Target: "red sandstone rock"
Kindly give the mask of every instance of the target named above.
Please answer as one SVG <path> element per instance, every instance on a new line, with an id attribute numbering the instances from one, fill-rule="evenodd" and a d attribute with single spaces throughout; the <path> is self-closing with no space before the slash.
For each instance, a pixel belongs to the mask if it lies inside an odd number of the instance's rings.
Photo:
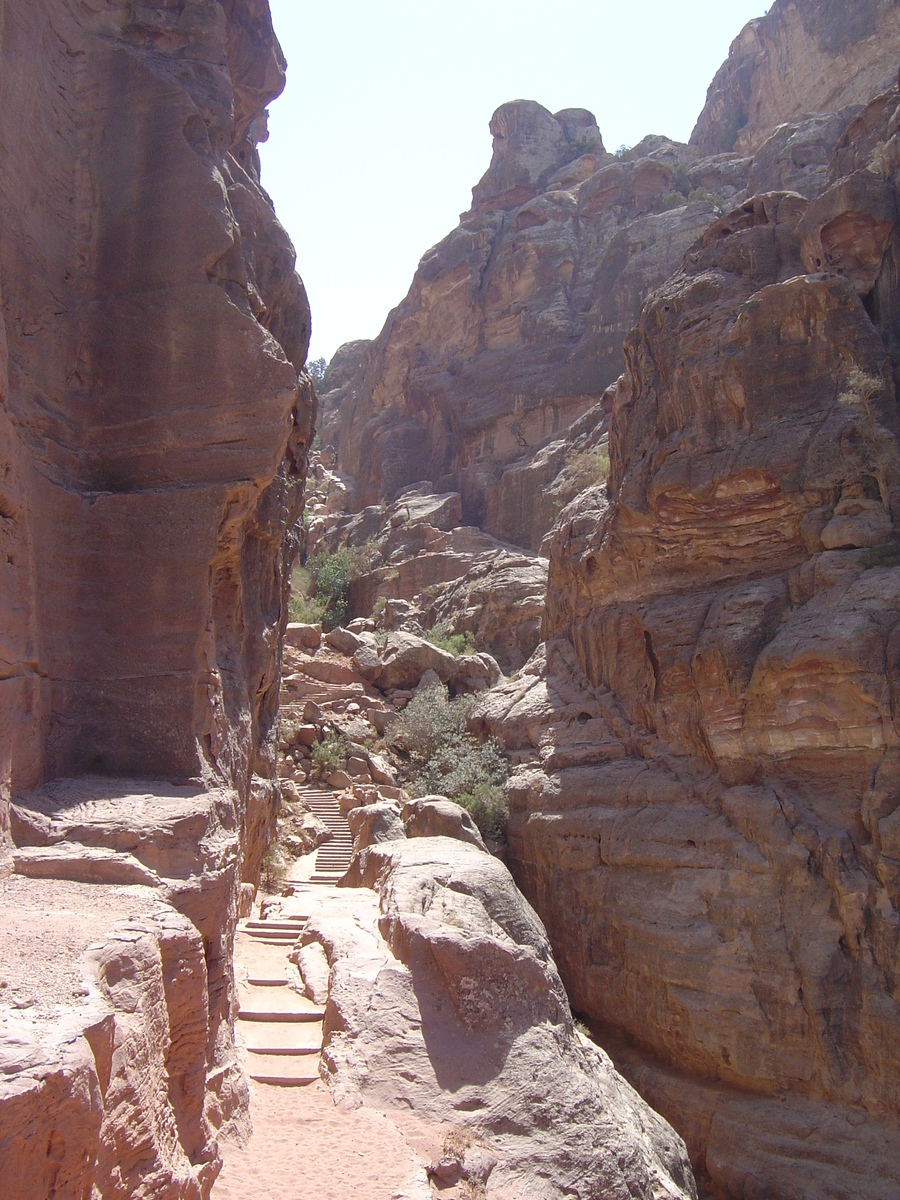
<path id="1" fill-rule="evenodd" d="M 892 986 L 900 894 L 893 836 L 898 738 L 893 684 L 900 602 L 896 551 L 900 469 L 892 342 L 897 312 L 893 207 L 898 175 L 885 179 L 880 164 L 896 162 L 895 89 L 855 123 L 867 136 L 838 146 L 822 202 L 784 193 L 758 196 L 714 224 L 687 254 L 682 269 L 649 299 L 625 350 L 627 370 L 617 386 L 610 430 L 611 482 L 588 490 L 565 510 L 551 546 L 546 647 L 520 673 L 480 699 L 470 715 L 474 731 L 501 736 L 520 765 L 510 782 L 510 862 L 548 928 L 573 1004 L 630 1047 L 622 1062 L 688 1138 L 692 1154 L 725 1196 L 745 1196 L 747 1179 L 776 1195 L 882 1196 L 900 1183 L 889 1162 L 900 1124 L 896 1093 L 898 1009 Z M 826 272 L 805 273 L 807 249 L 830 227 L 842 230 Z M 764 1092 L 799 1097 L 790 1130 Z M 802 1140 L 810 1177 L 799 1184 L 795 1155 Z M 861 1131 L 858 1143 L 843 1138 L 851 1120 Z M 833 1171 L 833 1135 L 843 1148 Z M 887 1175 L 868 1170 L 873 1153 Z"/>
<path id="2" fill-rule="evenodd" d="M 900 55 L 900 19 L 891 0 L 865 0 L 849 5 L 808 0 L 775 0 L 765 15 L 748 23 L 730 47 L 729 55 L 710 86 L 704 108 L 691 135 L 691 144 L 705 155 L 736 150 L 750 154 L 782 123 L 810 113 L 829 113 L 853 104 L 863 104 L 896 80 L 896 64 Z"/>

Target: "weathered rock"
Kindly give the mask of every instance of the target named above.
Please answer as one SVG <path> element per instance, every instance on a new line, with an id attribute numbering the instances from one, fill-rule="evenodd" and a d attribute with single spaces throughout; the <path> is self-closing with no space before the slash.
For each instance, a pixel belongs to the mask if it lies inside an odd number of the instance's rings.
<path id="1" fill-rule="evenodd" d="M 456 661 L 452 654 L 440 649 L 424 639 L 405 632 L 390 633 L 374 656 L 368 653 L 363 657 L 358 651 L 352 659 L 361 674 L 384 692 L 395 688 L 411 688 L 416 686 L 426 671 L 433 670 L 442 682 L 446 682 L 453 676 L 456 669 Z"/>
<path id="2" fill-rule="evenodd" d="M 402 817 L 408 837 L 451 837 L 486 851 L 482 837 L 470 814 L 459 805 L 441 796 L 426 796 L 406 802 L 402 810 Z"/>
<path id="3" fill-rule="evenodd" d="M 3 612 L 17 615 L 8 627 L 2 705 L 4 799 L 49 777 L 97 771 L 178 778 L 217 774 L 235 786 L 245 875 L 256 878 L 276 804 L 274 733 L 278 699 L 279 641 L 296 535 L 284 533 L 298 519 L 315 403 L 303 366 L 309 331 L 308 308 L 290 243 L 259 183 L 249 125 L 284 85 L 283 60 L 262 0 L 201 1 L 190 6 L 113 0 L 102 13 L 54 0 L 23 6 L 2 4 L 5 93 L 0 129 L 5 182 L 0 197 L 3 358 L 0 374 L 4 460 L 10 463 L 5 539 L 14 568 L 4 576 Z"/>
<path id="4" fill-rule="evenodd" d="M 898 738 L 893 678 L 900 605 L 896 545 L 900 457 L 891 347 L 897 338 L 895 235 L 882 165 L 896 161 L 895 88 L 851 124 L 861 136 L 838 143 L 821 203 L 783 192 L 755 197 L 709 228 L 670 281 L 649 298 L 625 349 L 626 372 L 617 385 L 610 424 L 610 485 L 591 488 L 565 510 L 551 546 L 546 646 L 519 673 L 479 699 L 470 715 L 473 731 L 500 736 L 519 765 L 510 782 L 509 861 L 546 923 L 573 1005 L 630 1047 L 628 1071 L 687 1137 L 692 1154 L 724 1196 L 746 1196 L 748 1186 L 775 1196 L 883 1196 L 900 1186 L 896 1167 L 872 1174 L 868 1155 L 887 1164 L 900 1127 L 895 1079 L 900 1011 L 891 981 L 897 968 L 900 876 L 892 854 Z M 844 231 L 828 272 L 805 273 L 800 254 L 831 225 Z M 766 1094 L 796 1097 L 789 1129 Z M 844 1135 L 854 1121 L 862 1132 L 857 1146 Z M 801 1141 L 806 1175 L 795 1164 Z M 874 183 L 855 176 L 869 165 Z"/>
<path id="5" fill-rule="evenodd" d="M 330 978 L 330 968 L 323 948 L 319 942 L 314 941 L 295 948 L 288 957 L 298 968 L 308 997 L 314 1004 L 323 1005 L 327 1002 Z"/>
<path id="6" fill-rule="evenodd" d="M 299 650 L 317 650 L 322 640 L 321 624 L 304 624 L 291 622 L 286 627 L 283 645 L 293 647 Z"/>
<path id="7" fill-rule="evenodd" d="M 362 849 L 373 844 L 405 838 L 407 836 L 397 803 L 386 801 L 355 808 L 348 813 L 348 822 L 353 838 L 353 850 L 356 854 Z"/>
<path id="8" fill-rule="evenodd" d="M 207 980 L 202 937 L 191 921 L 134 889 L 129 903 L 143 902 L 144 915 L 126 920 L 123 914 L 82 957 L 83 1000 L 60 1016 L 35 1008 L 14 1014 L 5 1011 L 0 1040 L 4 1073 L 0 1077 L 0 1157 L 5 1191 L 18 1200 L 43 1200 L 50 1195 L 169 1196 L 182 1200 L 208 1195 L 221 1163 L 205 1110 L 208 1042 Z M 78 895 L 88 915 L 94 902 L 85 893 L 98 893 L 96 905 L 104 906 L 108 889 L 95 884 Z M 40 881 L 45 898 L 53 898 L 53 888 L 73 887 Z M 71 891 L 59 900 L 72 902 Z"/>
<path id="9" fill-rule="evenodd" d="M 780 124 L 810 113 L 830 113 L 854 104 L 864 104 L 895 81 L 900 51 L 900 16 L 891 0 L 865 0 L 851 5 L 817 0 L 775 0 L 765 15 L 748 23 L 731 45 L 729 55 L 710 86 L 704 108 L 691 135 L 691 144 L 705 155 L 733 151 L 752 154 Z"/>
<path id="10" fill-rule="evenodd" d="M 606 1055 L 576 1034 L 543 928 L 500 862 L 472 846 L 441 837 L 382 844 L 363 851 L 365 879 L 380 893 L 377 909 L 368 892 L 349 892 L 347 915 L 312 918 L 305 937 L 321 940 L 332 968 L 323 1057 L 335 1097 L 388 1110 L 414 1110 L 421 1118 L 451 1123 L 483 1147 L 482 1175 L 488 1195 L 594 1196 L 627 1197 L 642 1193 L 671 1199 L 696 1195 L 681 1141 L 614 1072 Z"/>
<path id="11" fill-rule="evenodd" d="M 665 139 L 649 139 L 619 160 L 605 153 L 593 116 L 579 109 L 553 115 L 531 101 L 502 105 L 491 121 L 495 147 L 490 168 L 473 191 L 473 204 L 458 228 L 424 257 L 408 295 L 373 343 L 355 343 L 339 354 L 323 382 L 323 439 L 335 446 L 340 468 L 357 481 L 350 506 L 358 512 L 427 477 L 436 492 L 452 488 L 462 496 L 462 521 L 536 549 L 557 513 L 540 503 L 538 474 L 518 472 L 519 488 L 501 486 L 503 471 L 555 438 L 597 402 L 621 370 L 620 344 L 648 291 L 668 277 L 689 245 L 715 216 L 717 203 L 689 173 L 699 155 Z M 749 162 L 741 159 L 731 177 L 724 165 L 705 174 L 730 198 L 745 186 Z M 697 197 L 673 205 L 676 183 Z M 516 508 L 532 512 L 530 525 L 515 525 Z"/>

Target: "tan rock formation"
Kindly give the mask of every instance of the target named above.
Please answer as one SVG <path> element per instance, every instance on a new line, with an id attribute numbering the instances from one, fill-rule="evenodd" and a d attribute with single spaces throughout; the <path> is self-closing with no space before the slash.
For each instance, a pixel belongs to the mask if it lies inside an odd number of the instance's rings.
<path id="1" fill-rule="evenodd" d="M 832 113 L 848 105 L 864 104 L 895 81 L 900 49 L 900 15 L 891 0 L 857 0 L 849 5 L 838 0 L 775 0 L 764 16 L 749 22 L 731 45 L 729 55 L 710 86 L 706 104 L 691 136 L 691 145 L 707 156 L 725 152 L 754 153 L 777 126 L 809 113 Z"/>
<path id="2" fill-rule="evenodd" d="M 347 503 L 356 512 L 426 477 L 436 489 L 460 491 L 465 522 L 535 550 L 558 512 L 540 512 L 538 476 L 520 476 L 536 486 L 525 502 L 497 492 L 504 470 L 555 438 L 597 402 L 621 370 L 621 343 L 648 291 L 668 277 L 689 245 L 715 215 L 717 202 L 705 189 L 709 186 L 732 198 L 745 185 L 749 161 L 736 158 L 703 164 L 696 152 L 662 138 L 649 138 L 620 159 L 606 153 L 592 115 L 578 109 L 553 115 L 531 101 L 516 101 L 499 108 L 490 122 L 495 141 L 492 161 L 457 229 L 424 256 L 409 293 L 375 341 L 350 343 L 336 354 L 323 383 L 323 440 L 336 448 L 338 469 L 356 485 Z M 671 201 L 677 183 L 696 196 Z M 536 510 L 527 524 L 518 519 L 524 506 Z"/>
<path id="3" fill-rule="evenodd" d="M 102 11 L 43 0 L 35 5 L 2 5 L 4 102 L 0 118 L 3 328 L 2 397 L 7 470 L 4 494 L 8 613 L 4 715 L 4 796 L 49 777 L 98 770 L 184 776 L 221 772 L 236 788 L 247 837 L 247 876 L 256 871 L 273 796 L 278 624 L 283 580 L 282 530 L 297 516 L 313 403 L 308 383 L 299 384 L 310 320 L 288 240 L 258 184 L 248 125 L 283 85 L 283 65 L 265 2 L 108 4 Z"/>
<path id="4" fill-rule="evenodd" d="M 683 268 L 649 299 L 625 348 L 626 370 L 616 389 L 610 432 L 611 484 L 590 489 L 565 510 L 551 547 L 546 646 L 521 672 L 478 701 L 472 727 L 502 736 L 520 767 L 510 783 L 510 854 L 516 875 L 546 923 L 573 1004 L 619 1042 L 623 1067 L 686 1137 L 695 1162 L 722 1196 L 885 1197 L 900 1188 L 896 978 L 900 897 L 896 839 L 894 659 L 900 599 L 896 536 L 900 479 L 893 351 L 896 344 L 895 204 L 900 177 L 897 129 L 900 95 L 895 87 L 858 117 L 837 149 L 819 200 L 779 192 L 758 196 L 711 226 L 685 257 Z"/>
<path id="5" fill-rule="evenodd" d="M 324 1068 L 335 1096 L 349 1104 L 361 1102 L 389 1113 L 413 1111 L 420 1120 L 445 1123 L 455 1135 L 429 1174 L 447 1195 L 479 1194 L 496 1198 L 529 1197 L 689 1197 L 697 1195 L 680 1139 L 616 1074 L 606 1056 L 576 1032 L 542 924 L 516 889 L 504 865 L 477 847 L 448 837 L 417 837 L 376 844 L 360 852 L 365 890 L 346 889 L 345 911 L 313 916 L 302 938 L 323 944 L 332 971 L 325 1017 Z"/>
<path id="6" fill-rule="evenodd" d="M 70 997 L 34 1037 L 40 1051 L 17 1059 L 15 1027 L 0 1038 L 6 1071 L 0 1100 L 0 1178 L 20 1196 L 207 1197 L 218 1169 L 215 1128 L 245 1120 L 247 1093 L 233 1056 L 231 948 L 240 880 L 256 881 L 278 800 L 275 757 L 280 648 L 295 535 L 285 535 L 299 513 L 316 400 L 303 369 L 310 316 L 291 245 L 259 183 L 253 128 L 284 82 L 284 65 L 265 0 L 82 3 L 0 0 L 0 228 L 0 410 L 3 669 L 0 684 L 0 840 L 18 844 L 12 865 L 52 902 L 62 889 L 81 887 L 80 900 L 103 911 L 110 889 L 101 880 L 128 886 L 129 909 L 108 922 L 90 956 L 88 1013 Z"/>

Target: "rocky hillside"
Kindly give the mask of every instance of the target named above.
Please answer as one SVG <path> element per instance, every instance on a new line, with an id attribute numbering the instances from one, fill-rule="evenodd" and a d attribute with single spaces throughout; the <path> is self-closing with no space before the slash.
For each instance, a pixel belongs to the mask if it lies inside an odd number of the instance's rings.
<path id="1" fill-rule="evenodd" d="M 0 408 L 3 670 L 0 685 L 0 877 L 27 917 L 3 965 L 0 1175 L 20 1200 L 58 1195 L 206 1197 L 218 1170 L 215 1127 L 245 1119 L 247 1096 L 233 1048 L 231 947 L 241 882 L 256 880 L 278 799 L 275 762 L 280 639 L 315 402 L 304 372 L 310 316 L 290 243 L 259 183 L 254 131 L 265 106 L 284 85 L 284 63 L 265 0 L 82 3 L 0 0 L 0 158 Z M 60 956 L 58 975 L 41 963 L 46 938 Z"/>
<path id="2" fill-rule="evenodd" d="M 835 112 L 849 105 L 865 104 L 874 94 L 882 92 L 896 80 L 896 64 L 900 47 L 900 13 L 892 0 L 775 0 L 764 16 L 749 23 L 731 45 L 729 56 L 710 86 L 706 104 L 689 141 L 703 155 L 725 152 L 755 153 L 776 126 L 814 112 Z"/>
<path id="3" fill-rule="evenodd" d="M 501 738 L 512 761 L 509 863 L 545 923 L 568 994 L 635 1085 L 681 1132 L 709 1196 L 884 1200 L 900 1190 L 900 1109 L 896 1094 L 900 904 L 894 661 L 900 603 L 897 223 L 900 165 L 896 6 L 777 3 L 743 32 L 713 86 L 689 148 L 654 138 L 617 157 L 602 149 L 592 119 L 517 102 L 494 114 L 494 159 L 458 229 L 424 258 L 409 294 L 375 341 L 342 348 L 326 376 L 325 426 L 352 519 L 330 514 L 323 535 L 350 543 L 365 521 L 393 523 L 392 568 L 425 578 L 412 545 L 402 546 L 404 496 L 459 495 L 461 523 L 550 555 L 542 642 L 530 660 L 482 695 L 469 717 L 470 732 Z M 435 619 L 419 596 L 410 596 L 423 625 Z M 474 628 L 462 611 L 453 627 Z"/>
<path id="4" fill-rule="evenodd" d="M 867 107 L 840 140 L 819 199 L 778 192 L 755 197 L 710 227 L 686 255 L 682 269 L 649 299 L 625 347 L 626 366 L 612 404 L 610 485 L 587 491 L 566 509 L 552 542 L 545 645 L 525 669 L 482 701 L 475 726 L 501 735 L 520 765 L 511 785 L 511 853 L 515 873 L 546 922 L 573 1005 L 593 1018 L 643 1091 L 675 1124 L 722 1196 L 745 1197 L 748 1178 L 774 1196 L 886 1196 L 899 1186 L 900 1110 L 898 1099 L 900 860 L 896 777 L 898 736 L 894 662 L 900 617 L 900 458 L 895 383 L 900 92 L 894 88 Z M 790 1122 L 777 1098 L 792 1095 Z"/>
<path id="5" fill-rule="evenodd" d="M 894 5 L 873 1 L 851 6 L 778 0 L 767 16 L 746 26 L 710 89 L 708 101 L 688 147 L 654 135 L 631 149 L 608 153 L 592 114 L 576 108 L 553 115 L 534 102 L 516 101 L 498 108 L 491 121 L 493 159 L 457 229 L 424 256 L 407 295 L 374 341 L 349 343 L 336 353 L 324 380 L 322 434 L 350 482 L 349 506 L 356 512 L 426 478 L 437 491 L 460 491 L 465 523 L 536 551 L 564 505 L 585 485 L 583 451 L 601 446 L 608 415 L 602 396 L 623 369 L 621 346 L 647 295 L 677 269 L 686 250 L 717 216 L 749 196 L 776 189 L 794 190 L 811 199 L 820 192 L 833 147 L 863 103 L 894 79 L 900 52 L 900 21 Z M 593 438 L 576 450 L 565 432 L 589 411 Z M 606 473 L 596 461 L 586 466 L 596 482 Z"/>

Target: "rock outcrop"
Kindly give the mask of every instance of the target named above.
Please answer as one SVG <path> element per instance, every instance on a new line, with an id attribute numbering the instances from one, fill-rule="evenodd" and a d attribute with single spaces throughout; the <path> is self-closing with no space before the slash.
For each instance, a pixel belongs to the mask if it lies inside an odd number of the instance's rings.
<path id="1" fill-rule="evenodd" d="M 2 5 L 4 101 L 0 122 L 0 150 L 5 165 L 0 193 L 3 353 L 0 359 L 4 460 L 4 609 L 3 796 L 55 777 L 92 771 L 185 777 L 209 773 L 227 778 L 239 798 L 248 879 L 257 870 L 273 799 L 279 617 L 290 545 L 282 534 L 298 515 L 314 406 L 310 384 L 301 376 L 309 334 L 309 313 L 290 243 L 259 184 L 249 126 L 284 84 L 284 66 L 265 3 L 250 0 L 186 5 L 111 3 L 102 9 L 44 1 Z"/>
<path id="2" fill-rule="evenodd" d="M 501 107 L 493 118 L 494 158 L 458 228 L 423 258 L 408 295 L 374 342 L 352 342 L 338 351 L 323 381 L 323 439 L 335 449 L 341 493 L 329 498 L 353 512 L 393 498 L 424 476 L 435 490 L 460 492 L 463 523 L 536 551 L 563 508 L 589 481 L 605 479 L 609 400 L 603 394 L 622 370 L 621 345 L 646 296 L 676 269 L 684 253 L 717 215 L 752 193 L 790 189 L 812 199 L 822 190 L 831 153 L 859 107 L 813 116 L 790 113 L 792 121 L 761 133 L 755 156 L 706 152 L 655 136 L 616 156 L 605 153 L 590 114 L 583 114 L 577 139 L 564 121 L 529 101 Z M 894 59 L 889 42 L 879 47 L 879 78 Z M 860 81 L 858 95 L 868 100 L 873 88 Z"/>
<path id="3" fill-rule="evenodd" d="M 325 1018 L 324 1070 L 335 1097 L 347 1104 L 367 1104 L 389 1113 L 412 1111 L 420 1122 L 439 1122 L 449 1129 L 443 1156 L 428 1171 L 441 1194 L 507 1197 L 628 1197 L 640 1194 L 673 1200 L 697 1196 L 682 1142 L 613 1069 L 607 1056 L 576 1031 L 543 927 L 497 859 L 455 838 L 421 836 L 375 844 L 360 851 L 362 891 L 347 890 L 346 912 L 313 916 L 301 940 L 324 945 L 331 971 Z"/>
<path id="4" fill-rule="evenodd" d="M 547 558 L 500 542 L 475 527 L 462 526 L 462 502 L 458 491 L 435 494 L 430 484 L 422 483 L 403 490 L 393 505 L 372 505 L 355 515 L 328 513 L 328 500 L 321 497 L 336 475 L 316 462 L 317 491 L 312 492 L 311 519 L 306 535 L 306 554 L 349 551 L 354 565 L 347 598 L 350 618 L 376 617 L 380 628 L 389 632 L 402 630 L 419 635 L 438 626 L 449 633 L 471 635 L 475 649 L 494 657 L 504 671 L 515 670 L 527 660 L 539 641 L 547 574 Z M 595 458 L 587 451 L 582 456 L 590 468 Z M 562 493 L 569 499 L 578 488 L 571 486 Z M 562 504 L 557 492 L 553 513 L 558 513 Z M 495 683 L 489 668 L 484 680 Z M 608 468 L 608 458 L 599 465 Z"/>
<path id="5" fill-rule="evenodd" d="M 510 784 L 510 860 L 517 878 L 545 921 L 572 1003 L 622 1046 L 621 1065 L 685 1136 L 695 1162 L 724 1196 L 884 1197 L 900 1187 L 898 1079 L 900 876 L 897 839 L 895 657 L 900 615 L 900 456 L 897 408 L 897 197 L 900 184 L 900 92 L 894 87 L 857 117 L 839 143 L 818 199 L 780 192 L 756 196 L 711 226 L 686 255 L 682 268 L 648 300 L 630 337 L 611 412 L 609 486 L 591 488 L 564 511 L 551 546 L 546 632 L 551 638 L 531 663 L 476 704 L 472 727 L 501 736 L 520 765 Z"/>
<path id="6" fill-rule="evenodd" d="M 504 471 L 562 433 L 597 402 L 621 370 L 621 343 L 647 291 L 665 279 L 723 202 L 744 188 L 749 162 L 735 157 L 704 164 L 693 150 L 661 138 L 650 138 L 619 158 L 606 152 L 592 114 L 572 109 L 554 116 L 535 102 L 517 101 L 498 108 L 490 123 L 495 142 L 492 161 L 457 229 L 424 256 L 409 293 L 375 341 L 350 343 L 336 354 L 323 383 L 323 440 L 336 446 L 338 468 L 349 480 L 348 506 L 357 511 L 426 478 L 438 489 L 461 493 L 464 522 L 536 550 L 549 524 L 539 511 L 527 526 L 521 520 L 522 502 L 498 488 Z"/>
<path id="7" fill-rule="evenodd" d="M 896 64 L 900 56 L 900 14 L 892 0 L 857 0 L 850 4 L 835 0 L 775 0 L 764 16 L 749 22 L 731 45 L 728 58 L 710 85 L 706 103 L 689 141 L 702 155 L 713 155 L 725 152 L 754 153 L 778 126 L 811 113 L 834 113 L 847 106 L 864 104 L 896 80 Z"/>
<path id="8" fill-rule="evenodd" d="M 53 899 L 74 886 L 81 906 L 111 913 L 94 947 L 79 946 L 89 999 L 45 1012 L 38 998 L 16 1006 L 2 993 L 4 1077 L 0 1097 L 0 1177 L 15 1196 L 207 1197 L 218 1170 L 215 1129 L 246 1120 L 247 1093 L 233 1054 L 231 949 L 240 883 L 255 883 L 278 802 L 276 751 L 281 635 L 315 404 L 304 366 L 310 315 L 290 244 L 260 184 L 253 129 L 284 83 L 284 63 L 265 0 L 112 0 L 104 4 L 0 0 L 0 158 L 0 412 L 3 666 L 0 694 L 0 869 L 47 898 L 37 935 L 54 926 Z M 124 886 L 130 899 L 123 913 L 112 898 Z"/>

